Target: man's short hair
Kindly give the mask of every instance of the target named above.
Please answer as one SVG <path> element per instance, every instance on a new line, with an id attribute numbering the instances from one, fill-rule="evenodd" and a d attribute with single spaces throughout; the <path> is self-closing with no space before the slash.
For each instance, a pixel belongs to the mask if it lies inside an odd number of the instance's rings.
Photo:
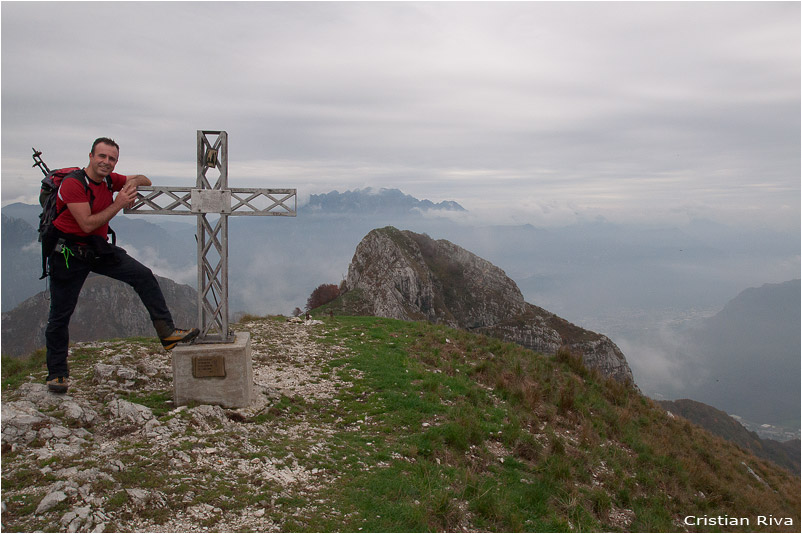
<path id="1" fill-rule="evenodd" d="M 95 140 L 92 145 L 91 152 L 89 153 L 93 154 L 96 146 L 101 143 L 110 145 L 115 147 L 119 151 L 119 146 L 113 139 L 106 137 L 102 137 Z"/>

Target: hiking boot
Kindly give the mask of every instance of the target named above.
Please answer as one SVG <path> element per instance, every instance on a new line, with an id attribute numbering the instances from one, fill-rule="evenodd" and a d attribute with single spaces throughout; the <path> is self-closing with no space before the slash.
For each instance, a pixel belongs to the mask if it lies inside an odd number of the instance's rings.
<path id="1" fill-rule="evenodd" d="M 46 382 L 49 391 L 62 394 L 67 392 L 69 386 L 69 382 L 68 378 L 64 377 L 58 377 L 53 379 Z"/>
<path id="2" fill-rule="evenodd" d="M 169 335 L 160 339 L 165 350 L 170 350 L 174 348 L 177 343 L 187 343 L 193 340 L 200 332 L 198 328 L 192 328 L 194 329 L 186 330 L 176 329 Z"/>

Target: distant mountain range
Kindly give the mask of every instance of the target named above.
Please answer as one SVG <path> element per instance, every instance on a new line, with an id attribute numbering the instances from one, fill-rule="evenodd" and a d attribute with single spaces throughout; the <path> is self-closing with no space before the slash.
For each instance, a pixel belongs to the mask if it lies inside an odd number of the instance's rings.
<path id="1" fill-rule="evenodd" d="M 453 201 L 443 201 L 436 204 L 428 200 L 419 200 L 396 189 L 380 189 L 366 188 L 341 193 L 336 190 L 325 194 L 314 194 L 302 208 L 311 212 L 340 213 L 359 213 L 365 215 L 381 214 L 385 215 L 389 213 L 400 214 L 408 214 L 416 211 L 420 212 L 434 210 L 466 211 L 461 205 Z"/>
<path id="2" fill-rule="evenodd" d="M 2 275 L 2 290 L 0 294 L 3 312 L 11 309 L 32 295 L 45 289 L 45 283 L 39 279 L 41 272 L 41 250 L 36 229 L 25 220 L 6 216 L 6 208 L 3 208 L 1 227 L 2 261 L 0 266 Z"/>
<path id="3" fill-rule="evenodd" d="M 719 313 L 704 321 L 688 332 L 683 350 L 691 362 L 696 362 L 698 379 L 686 385 L 683 396 L 725 409 L 730 413 L 755 421 L 799 427 L 800 407 L 800 355 L 801 351 L 800 342 L 800 279 L 778 284 L 769 284 L 745 290 L 729 302 Z"/>

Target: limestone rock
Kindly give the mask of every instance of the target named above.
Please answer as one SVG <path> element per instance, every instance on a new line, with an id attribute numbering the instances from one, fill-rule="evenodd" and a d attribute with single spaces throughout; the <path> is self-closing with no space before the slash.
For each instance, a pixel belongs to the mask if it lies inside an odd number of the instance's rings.
<path id="1" fill-rule="evenodd" d="M 154 417 L 152 411 L 147 407 L 121 399 L 114 399 L 108 406 L 110 413 L 117 418 L 127 422 L 139 425 L 143 425 Z"/>
<path id="2" fill-rule="evenodd" d="M 632 373 L 621 350 L 606 336 L 583 329 L 537 306 L 527 303 L 516 284 L 499 267 L 446 240 L 434 240 L 426 235 L 387 227 L 371 231 L 358 245 L 349 268 L 346 283 L 346 293 L 341 300 L 345 313 L 381 316 L 405 320 L 424 320 L 486 334 L 519 344 L 545 354 L 554 354 L 562 345 L 583 356 L 584 364 L 620 381 L 634 383 Z"/>
<path id="3" fill-rule="evenodd" d="M 62 491 L 55 491 L 46 495 L 42 500 L 37 507 L 36 512 L 38 514 L 46 512 L 50 510 L 59 504 L 67 499 L 67 494 Z"/>
<path id="4" fill-rule="evenodd" d="M 38 435 L 38 430 L 41 425 L 48 422 L 50 418 L 38 411 L 36 407 L 32 402 L 25 400 L 2 403 L 2 442 L 14 444 L 14 443 L 27 444 L 34 440 Z"/>

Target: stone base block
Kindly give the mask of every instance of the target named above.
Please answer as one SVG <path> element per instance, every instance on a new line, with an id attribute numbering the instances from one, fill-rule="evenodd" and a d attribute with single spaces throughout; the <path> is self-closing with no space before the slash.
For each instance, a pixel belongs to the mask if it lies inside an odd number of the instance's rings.
<path id="1" fill-rule="evenodd" d="M 174 387 L 174 401 L 177 406 L 193 403 L 218 405 L 228 408 L 239 408 L 248 406 L 252 400 L 253 372 L 251 355 L 250 332 L 235 332 L 233 343 L 213 344 L 178 345 L 172 350 L 172 360 Z"/>

